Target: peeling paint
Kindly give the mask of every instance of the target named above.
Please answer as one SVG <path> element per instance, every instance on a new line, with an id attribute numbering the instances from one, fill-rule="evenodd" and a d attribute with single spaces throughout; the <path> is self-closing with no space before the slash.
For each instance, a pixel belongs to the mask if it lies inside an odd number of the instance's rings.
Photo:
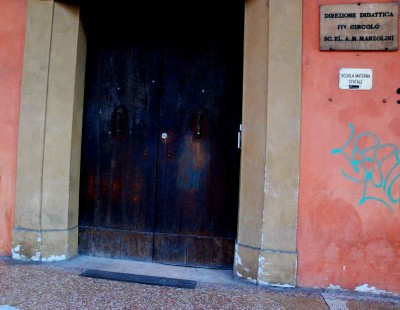
<path id="1" fill-rule="evenodd" d="M 31 260 L 36 261 L 40 261 L 41 259 L 41 252 L 36 252 L 34 257 L 33 255 L 31 258 Z"/>
<path id="2" fill-rule="evenodd" d="M 21 245 L 18 245 L 13 248 L 12 249 L 12 258 L 15 259 L 25 259 L 25 257 L 22 257 L 20 253 L 21 247 Z"/>
<path id="3" fill-rule="evenodd" d="M 263 270 L 263 266 L 265 259 L 266 258 L 260 255 L 259 257 L 258 264 L 258 278 L 259 280 L 261 274 L 262 276 L 264 272 Z"/>
<path id="4" fill-rule="evenodd" d="M 264 168 L 264 193 L 267 193 L 267 189 L 268 185 L 267 180 L 267 165 L 265 165 Z"/>
<path id="5" fill-rule="evenodd" d="M 265 281 L 260 280 L 258 281 L 259 285 L 270 286 L 284 288 L 292 288 L 296 287 L 294 285 L 284 284 L 280 284 L 278 283 L 276 284 Z"/>
<path id="6" fill-rule="evenodd" d="M 21 245 L 18 245 L 13 248 L 12 249 L 12 258 L 18 260 L 27 260 L 48 262 L 59 261 L 66 260 L 66 256 L 65 255 L 61 255 L 57 256 L 58 255 L 54 255 L 47 257 L 42 257 L 42 252 L 40 251 L 36 251 L 34 256 L 30 257 L 30 258 L 22 254 L 21 253 Z"/>
<path id="7" fill-rule="evenodd" d="M 245 279 L 248 281 L 253 282 L 251 283 L 257 284 L 257 280 L 253 279 L 250 277 L 246 277 L 238 271 L 236 269 L 236 273 L 238 277 Z M 248 270 L 244 269 L 247 271 L 251 271 L 247 269 Z"/>
<path id="8" fill-rule="evenodd" d="M 262 226 L 261 235 L 261 245 L 265 244 L 264 243 L 264 229 Z M 262 218 L 264 222 L 264 209 L 263 211 L 263 217 Z M 263 223 L 262 225 L 264 226 Z"/>
<path id="9" fill-rule="evenodd" d="M 330 284 L 328 288 L 327 286 L 327 289 L 334 290 L 341 290 L 342 288 L 338 285 L 336 285 Z"/>
<path id="10" fill-rule="evenodd" d="M 44 262 L 48 262 L 61 261 L 66 260 L 66 256 L 65 255 L 61 255 L 57 256 L 58 255 L 51 255 L 53 256 L 46 257 L 42 257 L 42 261 Z"/>
<path id="11" fill-rule="evenodd" d="M 266 281 L 258 280 L 258 283 L 259 285 L 268 286 L 270 285 L 270 283 Z"/>
<path id="12" fill-rule="evenodd" d="M 257 284 L 257 280 L 250 278 L 252 277 L 248 277 L 245 279 L 255 284 Z"/>
<path id="13" fill-rule="evenodd" d="M 271 286 L 285 288 L 292 288 L 296 287 L 294 285 L 284 284 L 270 284 Z"/>
<path id="14" fill-rule="evenodd" d="M 238 246 L 236 243 L 235 248 L 235 265 L 241 265 L 242 267 L 242 263 L 241 258 L 238 253 Z"/>
<path id="15" fill-rule="evenodd" d="M 22 259 L 20 254 L 16 253 L 13 252 L 12 255 L 13 260 L 14 259 L 18 259 L 18 260 Z"/>
<path id="16" fill-rule="evenodd" d="M 376 289 L 376 287 L 372 286 L 370 288 L 368 284 L 364 284 L 355 288 L 355 291 L 366 293 L 381 294 L 393 294 L 393 293 L 383 290 Z"/>

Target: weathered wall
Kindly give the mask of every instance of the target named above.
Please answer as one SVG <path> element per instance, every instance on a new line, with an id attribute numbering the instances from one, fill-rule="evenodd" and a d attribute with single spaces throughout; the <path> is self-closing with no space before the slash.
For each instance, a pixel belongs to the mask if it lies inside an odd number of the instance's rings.
<path id="1" fill-rule="evenodd" d="M 298 0 L 246 0 L 245 28 L 243 126 L 239 228 L 235 261 L 235 275 L 264 285 L 292 286 L 296 284 L 297 257 L 296 248 L 299 160 L 301 91 L 301 27 L 302 5 Z"/>
<path id="2" fill-rule="evenodd" d="M 12 251 L 13 258 L 47 261 L 61 260 L 76 255 L 78 242 L 78 198 L 83 98 L 83 92 L 86 52 L 86 40 L 80 19 L 79 6 L 52 0 L 43 1 L 35 0 L 28 0 L 28 9 L 21 96 L 21 103 L 19 129 L 17 182 Z"/>
<path id="3" fill-rule="evenodd" d="M 400 85 L 400 52 L 319 52 L 319 8 L 320 4 L 358 3 L 351 0 L 303 0 L 303 50 L 301 158 L 298 245 L 299 262 L 298 285 L 312 287 L 316 286 L 327 287 L 331 284 L 352 289 L 366 284 L 377 289 L 400 293 L 400 210 L 399 206 L 400 166 L 397 152 L 400 145 L 400 105 L 396 103 L 400 96 L 396 92 Z M 373 68 L 373 91 L 338 90 L 338 71 L 340 67 L 349 68 Z M 350 143 L 342 150 L 338 150 L 351 138 Z M 354 136 L 351 136 L 351 126 L 354 126 Z M 370 171 L 374 184 L 368 179 Z M 363 2 L 389 2 L 375 0 Z M 365 135 L 355 143 L 360 135 Z M 348 161 L 344 155 L 350 156 Z"/>
<path id="4" fill-rule="evenodd" d="M 24 39 L 26 16 L 26 0 L 0 0 L 0 256 L 10 255 L 11 249 L 11 235 L 14 213 L 16 172 L 18 121 L 21 81 Z"/>

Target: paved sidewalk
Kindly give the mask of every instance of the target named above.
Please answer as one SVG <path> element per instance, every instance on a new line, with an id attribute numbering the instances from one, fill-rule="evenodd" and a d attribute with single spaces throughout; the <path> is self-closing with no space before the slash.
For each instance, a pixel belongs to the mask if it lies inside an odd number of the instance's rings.
<path id="1" fill-rule="evenodd" d="M 51 263 L 45 264 L 17 262 L 9 259 L 0 259 L 0 310 L 7 309 L 14 307 L 18 309 L 297 309 L 301 310 L 326 309 L 377 309 L 400 309 L 400 297 L 358 293 L 345 291 L 300 289 L 276 289 L 257 286 L 234 280 L 229 284 L 199 282 L 195 290 L 153 286 L 80 277 L 79 275 L 84 269 L 70 263 Z"/>

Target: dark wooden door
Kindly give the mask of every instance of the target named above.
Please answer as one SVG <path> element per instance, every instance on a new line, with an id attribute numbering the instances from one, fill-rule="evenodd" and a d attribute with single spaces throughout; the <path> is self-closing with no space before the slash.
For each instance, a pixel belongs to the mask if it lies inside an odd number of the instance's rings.
<path id="1" fill-rule="evenodd" d="M 138 7 L 136 18 L 125 18 L 119 10 L 112 24 L 102 28 L 101 16 L 112 16 L 112 11 L 96 12 L 96 18 L 88 18 L 89 40 L 82 151 L 79 253 L 106 257 L 127 258 L 191 266 L 224 267 L 232 265 L 237 224 L 240 151 L 237 147 L 237 134 L 241 120 L 242 76 L 243 4 L 229 4 L 230 12 L 226 12 L 223 6 L 213 6 L 213 11 L 203 2 L 201 6 L 176 9 L 169 5 L 159 9 L 169 14 L 150 14 L 150 7 Z M 154 23 L 144 31 L 131 31 L 150 21 Z"/>

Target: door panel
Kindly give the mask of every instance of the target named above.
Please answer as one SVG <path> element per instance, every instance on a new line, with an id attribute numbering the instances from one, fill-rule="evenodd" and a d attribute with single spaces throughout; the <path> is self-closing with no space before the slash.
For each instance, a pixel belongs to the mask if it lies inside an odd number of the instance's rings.
<path id="1" fill-rule="evenodd" d="M 175 46 L 163 50 L 162 65 L 162 86 L 160 94 L 160 132 L 168 134 L 166 139 L 160 138 L 158 161 L 155 240 L 155 261 L 166 263 L 220 267 L 232 264 L 237 215 L 240 153 L 237 147 L 237 133 L 240 122 L 241 99 L 241 77 L 240 52 L 236 63 L 226 63 L 226 59 L 233 50 L 230 45 L 219 46 L 211 39 L 191 48 Z M 170 249 L 176 249 L 172 255 Z"/>
<path id="2" fill-rule="evenodd" d="M 157 145 L 158 107 L 157 90 L 153 82 L 156 76 L 159 59 L 158 50 L 147 46 L 126 46 L 113 42 L 89 42 L 85 107 L 84 116 L 81 189 L 80 228 L 80 247 L 81 253 L 117 257 L 128 256 L 151 260 L 154 225 L 154 207 Z M 103 248 L 99 244 L 108 243 L 107 238 L 113 239 L 113 244 Z M 122 230 L 118 234 L 110 230 Z M 104 241 L 104 235 L 108 236 Z"/>

